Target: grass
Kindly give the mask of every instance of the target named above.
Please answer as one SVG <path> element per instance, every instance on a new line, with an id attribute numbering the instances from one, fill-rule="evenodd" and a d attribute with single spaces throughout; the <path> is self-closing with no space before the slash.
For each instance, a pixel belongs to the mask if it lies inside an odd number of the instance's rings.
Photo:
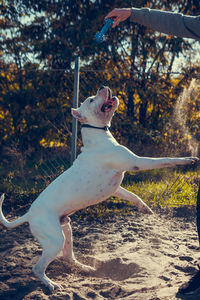
<path id="1" fill-rule="evenodd" d="M 158 207 L 164 208 L 165 207 L 196 207 L 197 195 L 200 171 L 196 170 L 191 170 L 191 168 L 183 168 L 179 171 L 171 169 L 160 170 L 156 170 L 145 172 L 136 173 L 136 174 L 127 173 L 122 184 L 123 187 L 141 197 L 152 209 Z M 130 214 L 134 209 L 132 204 L 114 197 L 110 197 L 107 201 L 82 210 L 76 213 L 76 216 L 81 219 L 90 218 L 101 219 L 104 215 L 109 216 L 115 214 Z"/>
<path id="2" fill-rule="evenodd" d="M 196 200 L 198 185 L 199 178 L 199 174 L 198 170 L 186 170 L 182 169 L 182 171 L 173 170 L 155 170 L 150 172 L 146 172 L 142 175 L 145 176 L 139 180 L 137 180 L 137 174 L 136 176 L 136 180 L 133 180 L 131 184 L 125 180 L 124 187 L 129 190 L 135 193 L 143 199 L 149 206 L 169 207 L 192 206 L 196 206 Z"/>
<path id="3" fill-rule="evenodd" d="M 176 169 L 161 169 L 143 172 L 133 173 L 126 173 L 122 186 L 128 190 L 131 191 L 139 196 L 151 207 L 173 207 L 196 206 L 196 199 L 200 172 L 200 168 L 186 167 Z M 6 177 L 6 185 L 4 181 L 2 185 L 3 190 L 7 193 L 10 200 L 6 202 L 9 207 L 23 207 L 28 205 L 32 202 L 48 183 L 55 178 L 47 178 L 43 175 L 50 172 L 50 176 L 52 172 L 49 171 L 50 167 L 46 165 L 41 165 L 43 173 L 36 169 L 32 169 L 31 174 L 27 174 L 26 180 L 20 179 L 20 171 L 18 178 L 16 172 L 16 171 Z M 117 198 L 113 197 L 104 202 L 82 210 L 76 214 L 81 219 L 86 218 L 99 218 L 105 214 L 122 213 L 130 213 L 133 209 L 133 205 Z M 42 179 L 37 177 L 42 174 Z M 40 184 L 41 181 L 44 185 Z M 7 186 L 7 192 L 5 189 Z"/>

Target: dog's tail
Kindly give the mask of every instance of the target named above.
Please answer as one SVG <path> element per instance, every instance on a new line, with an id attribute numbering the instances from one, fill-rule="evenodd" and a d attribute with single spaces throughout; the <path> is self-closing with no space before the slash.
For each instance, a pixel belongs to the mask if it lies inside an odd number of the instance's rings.
<path id="1" fill-rule="evenodd" d="M 27 219 L 28 214 L 29 213 L 27 213 L 21 217 L 16 220 L 9 222 L 5 217 L 2 210 L 2 205 L 5 197 L 3 193 L 0 199 L 0 222 L 5 226 L 8 228 L 14 228 L 28 221 L 28 217 Z"/>

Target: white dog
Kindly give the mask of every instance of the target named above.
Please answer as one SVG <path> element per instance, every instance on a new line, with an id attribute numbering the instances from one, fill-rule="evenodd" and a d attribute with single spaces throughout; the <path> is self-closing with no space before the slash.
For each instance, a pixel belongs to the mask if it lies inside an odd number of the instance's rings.
<path id="1" fill-rule="evenodd" d="M 152 213 L 151 209 L 136 195 L 126 190 L 120 186 L 125 171 L 137 171 L 191 164 L 199 159 L 194 157 L 182 158 L 157 158 L 139 157 L 125 147 L 120 145 L 114 138 L 108 129 L 113 115 L 119 104 L 118 98 L 112 96 L 111 90 L 107 87 L 101 87 L 95 96 L 90 97 L 85 100 L 78 109 L 72 109 L 72 115 L 82 123 L 82 135 L 83 143 L 82 152 L 75 161 L 72 167 L 67 170 L 52 182 L 39 196 L 33 203 L 28 212 L 23 216 L 14 221 L 10 222 L 5 218 L 2 212 L 2 204 L 4 199 L 4 195 L 1 196 L 0 205 L 0 220 L 7 228 L 13 228 L 25 222 L 29 223 L 32 234 L 38 239 L 43 249 L 42 255 L 36 264 L 33 268 L 34 274 L 45 284 L 52 290 L 59 286 L 46 276 L 45 271 L 50 262 L 54 260 L 57 254 L 62 250 L 64 256 L 69 262 L 74 263 L 88 270 L 93 268 L 83 265 L 76 260 L 73 253 L 72 236 L 70 221 L 68 216 L 81 209 L 100 202 L 113 195 L 129 201 L 133 203 L 142 211 L 148 213 Z"/>

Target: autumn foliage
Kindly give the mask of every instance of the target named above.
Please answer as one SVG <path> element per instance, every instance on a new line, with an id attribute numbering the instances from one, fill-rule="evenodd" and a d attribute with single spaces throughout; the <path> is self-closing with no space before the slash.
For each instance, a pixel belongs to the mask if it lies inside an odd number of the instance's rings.
<path id="1" fill-rule="evenodd" d="M 71 110 L 73 94 L 73 70 L 75 57 L 79 55 L 81 59 L 80 82 L 80 101 L 92 94 L 103 84 L 109 85 L 113 91 L 120 99 L 120 105 L 112 124 L 112 131 L 119 142 L 123 143 L 140 155 L 157 156 L 179 154 L 189 154 L 188 141 L 199 140 L 200 136 L 200 96 L 199 83 L 195 80 L 195 86 L 184 108 L 184 126 L 189 127 L 186 136 L 183 132 L 181 122 L 176 122 L 177 102 L 184 88 L 188 88 L 193 78 L 198 78 L 200 65 L 194 57 L 198 50 L 197 42 L 189 40 L 164 35 L 133 23 L 128 20 L 110 32 L 106 42 L 100 45 L 95 42 L 94 35 L 101 28 L 104 16 L 114 7 L 140 7 L 144 6 L 166 10 L 174 10 L 187 14 L 199 14 L 199 1 L 144 1 L 105 1 L 17 0 L 0 0 L 1 10 L 0 26 L 2 34 L 0 40 L 0 140 L 1 160 L 0 171 L 3 176 L 2 189 L 12 189 L 15 183 L 12 179 L 16 173 L 25 182 L 28 176 L 34 178 L 30 185 L 35 187 L 35 180 L 39 186 L 36 173 L 44 161 L 58 157 L 66 162 L 65 168 L 69 166 L 71 135 Z M 177 56 L 184 56 L 184 66 L 176 66 Z M 43 168 L 44 176 L 48 177 L 50 165 Z"/>

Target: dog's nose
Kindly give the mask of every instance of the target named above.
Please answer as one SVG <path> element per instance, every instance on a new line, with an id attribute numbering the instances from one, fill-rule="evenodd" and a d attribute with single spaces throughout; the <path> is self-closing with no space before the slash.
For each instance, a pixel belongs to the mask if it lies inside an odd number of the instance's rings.
<path id="1" fill-rule="evenodd" d="M 101 86 L 99 89 L 99 91 L 100 91 L 105 88 L 105 86 Z"/>

